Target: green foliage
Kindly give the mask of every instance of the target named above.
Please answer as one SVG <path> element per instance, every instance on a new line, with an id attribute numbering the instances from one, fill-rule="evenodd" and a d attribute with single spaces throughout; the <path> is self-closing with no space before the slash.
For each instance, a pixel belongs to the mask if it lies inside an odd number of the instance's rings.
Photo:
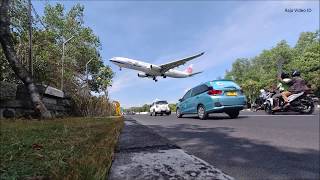
<path id="1" fill-rule="evenodd" d="M 170 107 L 171 112 L 176 112 L 176 104 L 169 104 L 169 109 Z"/>
<path id="2" fill-rule="evenodd" d="M 244 58 L 238 59 L 234 62 L 230 71 L 226 71 L 225 78 L 234 80 L 236 82 L 242 87 L 250 102 L 253 102 L 259 93 L 259 89 L 268 88 L 277 83 L 277 78 L 282 71 L 290 72 L 295 69 L 300 70 L 305 79 L 312 87 L 319 96 L 320 89 L 320 80 L 319 76 L 320 72 L 320 54 L 319 31 L 314 32 L 302 32 L 296 45 L 292 49 L 285 40 L 281 41 L 274 47 L 269 50 L 265 50 L 257 56 L 251 59 Z"/>
<path id="3" fill-rule="evenodd" d="M 74 116 L 83 116 L 102 117 L 115 115 L 115 109 L 114 105 L 110 102 L 107 96 L 93 96 L 81 94 L 77 96 L 73 96 L 72 101 L 73 99 L 72 112 Z"/>
<path id="4" fill-rule="evenodd" d="M 89 64 L 88 70 L 92 77 L 90 89 L 97 92 L 103 91 L 107 93 L 107 87 L 111 85 L 113 73 L 109 66 L 104 66 L 99 53 L 101 46 L 100 41 L 91 28 L 84 25 L 84 6 L 77 4 L 67 11 L 63 5 L 59 3 L 52 5 L 48 3 L 45 8 L 43 17 L 33 16 L 32 42 L 33 44 L 32 51 L 32 55 L 34 70 L 34 78 L 36 82 L 45 84 L 60 88 L 62 65 L 61 61 L 62 55 L 62 46 L 63 42 L 71 37 L 75 37 L 67 43 L 65 47 L 64 74 L 64 82 L 65 86 L 64 90 L 71 94 L 75 94 L 77 89 L 86 83 L 86 64 L 90 59 L 94 59 Z M 17 55 L 26 68 L 28 64 L 28 13 L 28 0 L 13 0 L 10 5 L 10 10 L 11 24 Z M 2 50 L 0 50 L 1 68 L 1 81 L 14 82 L 18 82 L 4 57 Z"/>
<path id="5" fill-rule="evenodd" d="M 151 105 L 145 104 L 143 106 L 137 107 L 131 107 L 127 109 L 124 109 L 124 112 L 132 112 L 130 111 L 137 112 L 149 112 Z M 176 110 L 176 104 L 169 104 L 169 107 L 172 112 L 175 112 Z"/>
<path id="6" fill-rule="evenodd" d="M 93 90 L 97 92 L 104 91 L 106 96 L 107 94 L 107 89 L 112 83 L 112 79 L 114 75 L 113 71 L 112 70 L 109 66 L 104 66 L 106 67 L 101 67 L 96 75 L 93 75 L 93 77 L 91 81 L 90 82 L 92 89 Z"/>
<path id="7" fill-rule="evenodd" d="M 313 43 L 306 47 L 304 49 L 303 53 L 295 58 L 290 66 L 291 69 L 299 69 L 301 72 L 304 78 L 308 80 L 309 84 L 311 84 L 311 88 L 317 91 L 317 92 L 319 96 L 320 84 L 320 45 L 319 40 L 317 43 Z"/>
<path id="8" fill-rule="evenodd" d="M 136 112 L 149 112 L 150 108 L 150 105 L 146 104 L 142 105 L 144 106 L 138 107 L 131 107 L 127 109 L 124 109 L 124 112 L 133 112 L 131 111 Z"/>
<path id="9" fill-rule="evenodd" d="M 68 118 L 62 120 L 36 121 L 14 120 L 6 121 L 2 120 L 0 128 L 0 167 L 1 171 L 0 175 L 0 179 L 105 179 L 112 162 L 114 151 L 120 131 L 123 126 L 123 118 Z"/>

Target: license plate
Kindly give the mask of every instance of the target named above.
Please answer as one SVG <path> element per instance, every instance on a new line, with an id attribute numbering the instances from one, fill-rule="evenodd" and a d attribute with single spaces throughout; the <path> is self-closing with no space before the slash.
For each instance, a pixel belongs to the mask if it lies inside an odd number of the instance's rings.
<path id="1" fill-rule="evenodd" d="M 226 96 L 237 96 L 237 92 L 232 91 L 230 92 L 225 93 L 228 95 Z"/>

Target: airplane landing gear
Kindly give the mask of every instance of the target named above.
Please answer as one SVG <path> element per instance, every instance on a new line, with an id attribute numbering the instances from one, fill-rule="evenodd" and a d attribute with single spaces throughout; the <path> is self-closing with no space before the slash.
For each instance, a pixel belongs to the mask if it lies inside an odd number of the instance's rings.
<path id="1" fill-rule="evenodd" d="M 153 79 L 156 83 L 158 81 L 155 76 L 154 78 L 153 76 Z"/>
<path id="2" fill-rule="evenodd" d="M 121 71 L 122 69 L 120 66 L 119 70 Z"/>
<path id="3" fill-rule="evenodd" d="M 166 78 L 166 75 L 162 75 L 163 78 Z"/>

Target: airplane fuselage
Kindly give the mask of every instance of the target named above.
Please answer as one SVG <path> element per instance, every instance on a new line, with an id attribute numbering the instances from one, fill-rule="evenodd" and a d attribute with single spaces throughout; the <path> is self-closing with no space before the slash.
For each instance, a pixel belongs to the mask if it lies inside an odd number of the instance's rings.
<path id="1" fill-rule="evenodd" d="M 149 63 L 131 59 L 122 57 L 114 57 L 116 58 L 112 58 L 110 61 L 121 68 L 126 68 L 135 70 L 139 71 L 144 72 L 147 77 L 155 77 L 159 76 L 177 78 L 183 78 L 188 77 L 191 75 L 186 72 L 173 69 L 171 69 L 163 73 L 161 73 L 160 68 L 159 66 Z"/>

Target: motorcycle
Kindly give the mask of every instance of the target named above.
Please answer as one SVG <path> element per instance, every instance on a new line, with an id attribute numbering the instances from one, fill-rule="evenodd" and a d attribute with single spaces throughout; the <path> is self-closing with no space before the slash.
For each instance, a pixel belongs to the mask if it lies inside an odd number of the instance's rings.
<path id="1" fill-rule="evenodd" d="M 282 97 L 279 97 L 278 100 L 279 106 L 280 108 L 276 110 L 273 110 L 275 106 L 275 99 L 271 97 L 267 99 L 265 106 L 265 112 L 268 114 L 273 114 L 276 112 L 286 112 L 290 111 L 299 112 L 302 114 L 312 114 L 314 111 L 314 102 L 312 98 L 312 95 L 307 93 L 308 92 L 299 92 L 301 93 L 293 94 L 288 97 L 290 105 L 286 106 L 285 107 L 285 103 Z"/>
<path id="2" fill-rule="evenodd" d="M 273 98 L 276 94 L 280 94 L 284 89 L 282 83 L 280 83 L 275 87 L 277 88 L 267 90 L 261 89 L 260 92 L 259 98 L 256 99 L 255 103 L 251 109 L 254 111 L 262 110 L 266 110 L 267 102 L 268 99 Z"/>
<path id="3" fill-rule="evenodd" d="M 273 95 L 277 93 L 270 91 L 260 91 L 261 93 L 260 95 L 256 100 L 254 104 L 251 109 L 254 111 L 263 110 L 265 110 L 266 104 L 268 103 L 266 103 L 269 98 L 273 97 Z"/>

